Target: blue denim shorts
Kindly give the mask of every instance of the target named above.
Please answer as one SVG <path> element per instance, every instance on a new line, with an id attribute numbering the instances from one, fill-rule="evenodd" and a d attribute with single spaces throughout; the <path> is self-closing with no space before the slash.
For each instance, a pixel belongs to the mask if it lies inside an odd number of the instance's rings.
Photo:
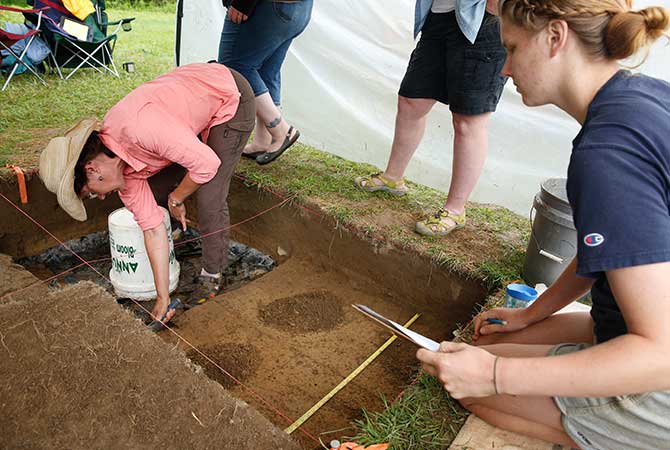
<path id="1" fill-rule="evenodd" d="M 583 450 L 637 450 L 666 449 L 670 448 L 670 391 L 660 391 L 629 395 L 610 397 L 554 397 L 554 401 L 561 412 L 564 430 Z M 566 344 L 558 344 L 550 351 L 549 356 L 567 354 L 589 348 L 590 344 Z"/>
<path id="2" fill-rule="evenodd" d="M 293 40 L 304 31 L 311 17 L 313 0 L 302 0 L 290 2 L 267 0 L 260 0 L 247 20 L 239 24 L 232 22 L 227 15 L 222 30 L 219 49 L 218 62 L 237 71 L 245 77 L 251 86 L 255 96 L 268 92 L 276 105 L 280 104 L 281 75 L 280 70 L 288 50 Z"/>

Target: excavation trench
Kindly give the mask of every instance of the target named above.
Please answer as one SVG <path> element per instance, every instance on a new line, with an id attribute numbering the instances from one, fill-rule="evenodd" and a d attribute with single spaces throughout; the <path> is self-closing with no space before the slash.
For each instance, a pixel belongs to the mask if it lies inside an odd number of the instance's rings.
<path id="1" fill-rule="evenodd" d="M 242 223 L 231 230 L 231 238 L 268 256 L 275 264 L 272 268 L 237 278 L 237 285 L 220 296 L 197 307 L 183 311 L 172 321 L 175 331 L 225 370 L 221 371 L 169 332 L 158 333 L 163 340 L 180 348 L 214 380 L 236 397 L 245 400 L 282 430 L 308 410 L 386 341 L 390 335 L 350 307 L 351 303 L 363 303 L 401 324 L 417 313 L 421 315 L 411 328 L 437 340 L 449 338 L 457 325 L 468 321 L 475 305 L 483 300 L 486 292 L 478 283 L 461 278 L 432 264 L 428 257 L 382 244 L 373 244 L 356 233 L 339 226 L 335 219 L 289 202 L 274 208 L 283 199 L 235 180 L 229 199 L 232 224 Z M 354 432 L 349 427 L 352 420 L 361 417 L 361 409 L 378 410 L 383 407 L 382 396 L 393 400 L 412 379 L 416 371 L 415 346 L 399 339 L 386 350 L 364 371 L 314 414 L 302 427 L 325 442 Z M 30 202 L 19 207 L 60 239 L 67 240 L 106 230 L 106 214 L 120 206 L 115 200 L 96 203 L 89 210 L 90 220 L 84 224 L 72 221 L 58 209 L 54 198 L 33 177 L 28 183 Z M 53 239 L 5 201 L 0 201 L 0 253 L 10 254 L 16 260 L 40 254 L 54 245 Z M 305 449 L 316 449 L 318 445 L 299 430 L 292 434 Z M 4 180 L 0 192 L 19 204 L 15 185 Z M 51 274 L 44 263 L 37 271 L 34 258 L 30 269 L 43 280 Z M 197 267 L 196 260 L 188 264 Z"/>

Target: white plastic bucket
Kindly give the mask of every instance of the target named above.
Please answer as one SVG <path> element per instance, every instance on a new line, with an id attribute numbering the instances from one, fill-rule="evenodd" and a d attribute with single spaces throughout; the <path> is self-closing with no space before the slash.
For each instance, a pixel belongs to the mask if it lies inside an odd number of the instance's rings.
<path id="1" fill-rule="evenodd" d="M 117 296 L 139 300 L 149 300 L 156 297 L 156 291 L 151 267 L 144 243 L 144 237 L 143 232 L 134 219 L 133 215 L 127 208 L 121 208 L 112 212 L 108 217 L 109 237 L 112 261 L 112 267 L 110 271 L 110 279 Z M 174 252 L 169 214 L 165 208 L 161 208 L 164 214 L 163 223 L 166 229 L 169 245 L 169 293 L 173 292 L 179 283 L 180 267 Z"/>

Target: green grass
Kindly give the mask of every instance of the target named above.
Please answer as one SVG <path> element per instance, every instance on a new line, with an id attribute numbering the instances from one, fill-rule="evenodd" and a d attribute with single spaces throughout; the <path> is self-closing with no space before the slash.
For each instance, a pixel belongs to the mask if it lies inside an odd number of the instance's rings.
<path id="1" fill-rule="evenodd" d="M 110 20 L 136 16 L 131 32 L 120 31 L 114 55 L 121 78 L 117 79 L 109 74 L 100 74 L 92 69 L 81 70 L 69 80 L 62 82 L 55 73 L 45 76 L 49 86 L 44 86 L 29 74 L 23 74 L 14 78 L 6 91 L 0 93 L 0 164 L 4 165 L 17 157 L 16 152 L 42 135 L 45 129 L 62 129 L 84 117 L 103 117 L 106 111 L 131 90 L 143 83 L 170 69 L 173 65 L 175 14 L 164 9 L 125 10 L 107 8 Z M 122 71 L 121 64 L 126 61 L 134 61 L 137 72 L 130 74 Z M 4 15 L 4 20 L 18 21 L 15 16 Z"/>
<path id="2" fill-rule="evenodd" d="M 365 411 L 363 419 L 356 421 L 355 425 L 360 429 L 359 434 L 353 438 L 358 444 L 369 445 L 379 443 L 390 443 L 390 450 L 442 450 L 449 446 L 467 417 L 465 410 L 455 401 L 450 398 L 433 376 L 420 375 L 415 384 L 406 388 L 399 400 L 392 403 L 384 402 L 385 408 L 383 412 L 379 413 Z"/>
<path id="3" fill-rule="evenodd" d="M 435 264 L 460 276 L 477 280 L 492 291 L 520 277 L 529 228 L 528 220 L 503 208 L 491 205 L 468 204 L 468 221 L 472 236 L 467 238 L 462 234 L 446 239 L 425 239 L 413 232 L 412 223 L 422 212 L 435 210 L 444 203 L 445 193 L 410 182 L 411 194 L 399 198 L 383 193 L 371 195 L 356 189 L 352 181 L 355 177 L 377 171 L 373 166 L 355 163 L 298 143 L 278 163 L 262 167 L 246 160 L 238 166 L 238 172 L 248 179 L 249 186 L 260 189 L 265 187 L 294 197 L 293 201 L 318 209 L 334 219 L 337 227 L 343 227 L 372 241 L 383 240 L 404 251 L 419 253 L 431 258 Z M 63 132 L 67 127 L 86 116 L 103 117 L 106 111 L 132 89 L 173 67 L 174 27 L 174 3 L 129 9 L 117 5 L 137 5 L 138 1 L 118 0 L 108 10 L 110 20 L 135 16 L 132 32 L 121 32 L 115 53 L 116 64 L 132 60 L 136 66 L 135 74 L 121 73 L 121 80 L 89 69 L 81 71 L 68 81 L 61 81 L 54 75 L 47 76 L 49 84 L 46 88 L 27 75 L 18 76 L 5 92 L 0 93 L 0 165 L 24 161 L 29 165 L 35 165 L 39 151 L 50 138 Z M 466 417 L 466 412 L 450 398 L 433 378 L 420 374 L 416 383 L 408 387 L 397 402 L 386 402 L 386 410 L 379 412 L 365 411 L 364 418 L 356 423 L 359 431 L 355 439 L 362 444 L 390 442 L 395 450 L 429 450 L 446 448 L 457 433 Z M 485 309 L 502 301 L 499 291 L 486 300 Z M 472 328 L 465 326 L 454 334 L 467 341 Z M 378 220 L 381 215 L 399 219 L 385 222 Z M 487 247 L 476 247 L 484 241 Z"/>
<path id="4" fill-rule="evenodd" d="M 160 11 L 174 13 L 175 11 L 175 0 L 106 0 L 107 9 L 116 9 L 139 10 Z"/>

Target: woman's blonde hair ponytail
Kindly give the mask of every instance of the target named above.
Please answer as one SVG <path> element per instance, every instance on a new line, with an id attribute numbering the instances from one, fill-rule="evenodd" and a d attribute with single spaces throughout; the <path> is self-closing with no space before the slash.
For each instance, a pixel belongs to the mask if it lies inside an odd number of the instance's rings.
<path id="1" fill-rule="evenodd" d="M 605 45 L 607 53 L 612 59 L 625 59 L 635 54 L 641 49 L 646 47 L 667 33 L 670 26 L 670 12 L 662 7 L 650 7 L 639 11 L 627 11 L 613 15 L 605 31 Z"/>

